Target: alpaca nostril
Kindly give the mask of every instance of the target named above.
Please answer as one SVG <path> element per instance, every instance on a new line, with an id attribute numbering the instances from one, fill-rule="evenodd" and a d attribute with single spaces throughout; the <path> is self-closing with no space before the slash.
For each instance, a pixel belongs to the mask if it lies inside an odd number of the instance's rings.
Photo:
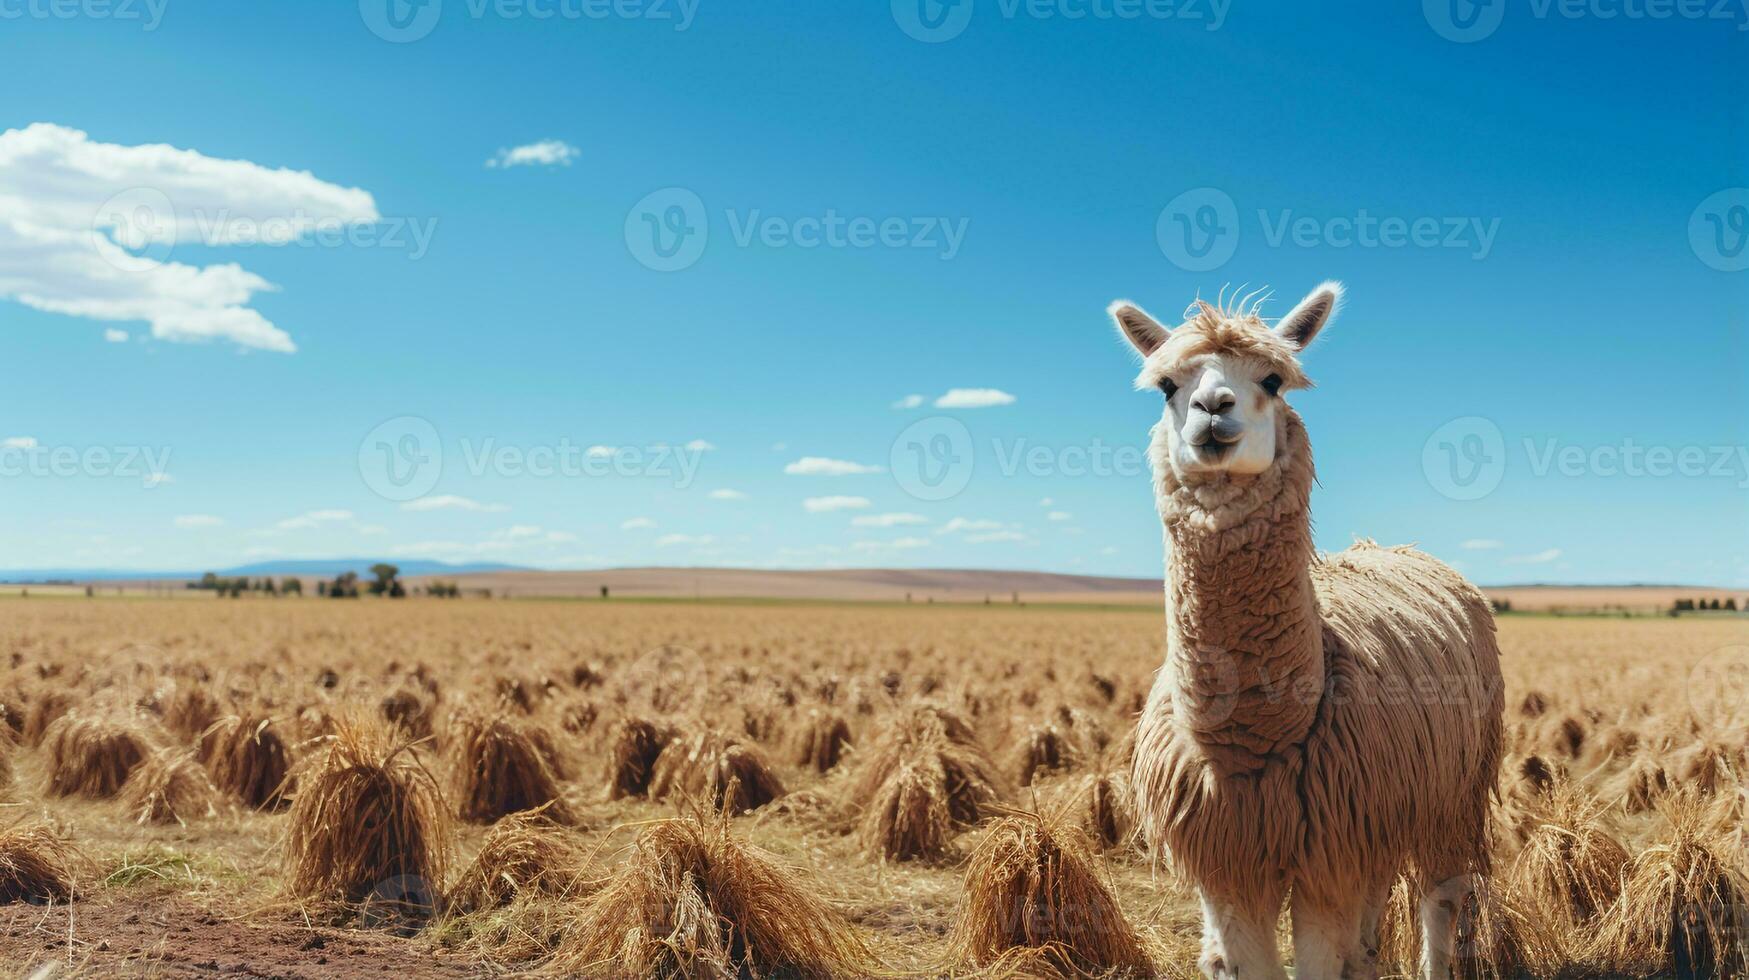
<path id="1" fill-rule="evenodd" d="M 1233 407 L 1236 403 L 1236 397 L 1231 390 L 1223 387 L 1216 389 L 1199 391 L 1192 401 L 1192 405 L 1210 415 L 1218 415 Z"/>

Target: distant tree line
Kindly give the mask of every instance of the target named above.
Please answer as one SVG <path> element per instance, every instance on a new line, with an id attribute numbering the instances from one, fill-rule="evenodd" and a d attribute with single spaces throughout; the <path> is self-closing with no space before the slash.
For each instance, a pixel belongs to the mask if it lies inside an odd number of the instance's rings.
<path id="1" fill-rule="evenodd" d="M 1671 611 L 1672 615 L 1683 612 L 1706 611 L 1737 611 L 1739 607 L 1735 597 L 1728 597 L 1722 600 L 1716 597 L 1709 599 L 1704 598 L 1675 599 Z M 1749 599 L 1745 599 L 1745 605 L 1749 608 Z"/>
<path id="2" fill-rule="evenodd" d="M 398 566 L 386 563 L 378 563 L 370 568 L 371 580 L 362 583 L 357 572 L 347 571 L 330 580 L 319 580 L 315 586 L 316 595 L 325 598 L 355 599 L 365 594 L 396 599 L 408 597 L 410 591 L 401 579 Z M 199 580 L 187 583 L 187 589 L 212 591 L 223 597 L 237 598 L 246 592 L 277 596 L 303 596 L 302 579 L 289 576 L 283 577 L 276 583 L 272 578 L 222 577 L 208 571 Z M 424 587 L 423 594 L 438 598 L 459 598 L 463 593 L 456 582 L 432 581 Z"/>

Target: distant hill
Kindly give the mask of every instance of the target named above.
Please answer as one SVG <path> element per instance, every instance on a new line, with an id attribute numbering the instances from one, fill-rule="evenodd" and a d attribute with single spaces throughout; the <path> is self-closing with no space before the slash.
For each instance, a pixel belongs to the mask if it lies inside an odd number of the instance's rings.
<path id="1" fill-rule="evenodd" d="M 334 577 L 352 570 L 365 578 L 371 565 L 383 562 L 396 565 L 404 576 L 455 576 L 470 574 L 520 571 L 522 567 L 498 563 L 474 563 L 452 564 L 434 560 L 367 558 L 337 558 L 327 559 L 266 561 L 225 568 L 173 571 L 95 569 L 52 569 L 0 570 L 0 581 L 5 583 L 162 581 L 193 580 L 210 571 L 221 577 Z"/>

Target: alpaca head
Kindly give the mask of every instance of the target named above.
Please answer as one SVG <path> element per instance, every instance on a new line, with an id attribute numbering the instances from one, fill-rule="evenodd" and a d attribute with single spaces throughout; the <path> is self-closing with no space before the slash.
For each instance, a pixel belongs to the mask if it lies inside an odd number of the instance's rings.
<path id="1" fill-rule="evenodd" d="M 1166 399 L 1151 451 L 1157 472 L 1174 474 L 1181 483 L 1260 474 L 1275 462 L 1282 426 L 1290 411 L 1281 399 L 1288 391 L 1311 386 L 1299 365 L 1298 355 L 1333 315 L 1343 293 L 1339 282 L 1322 283 L 1272 328 L 1257 315 L 1258 303 L 1235 299 L 1232 306 L 1193 302 L 1182 325 L 1168 329 L 1139 308 L 1122 300 L 1109 307 L 1124 338 L 1145 358 L 1135 386 L 1140 390 L 1158 389 Z"/>

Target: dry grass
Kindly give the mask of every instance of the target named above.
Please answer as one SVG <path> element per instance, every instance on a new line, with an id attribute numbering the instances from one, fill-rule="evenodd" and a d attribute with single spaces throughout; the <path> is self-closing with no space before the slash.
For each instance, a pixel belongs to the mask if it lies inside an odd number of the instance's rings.
<path id="1" fill-rule="evenodd" d="M 610 739 L 606 762 L 607 798 L 613 800 L 647 795 L 656 764 L 665 747 L 676 735 L 671 727 L 643 718 L 624 718 L 616 725 Z"/>
<path id="2" fill-rule="evenodd" d="M 1527 814 L 1530 830 L 1510 873 L 1510 891 L 1530 903 L 1536 913 L 1556 916 L 1573 926 L 1591 922 L 1616 901 L 1621 889 L 1623 876 L 1630 854 L 1602 822 L 1606 807 L 1569 782 L 1563 783 Z"/>
<path id="3" fill-rule="evenodd" d="M 921 706 L 896 718 L 858 765 L 848 795 L 863 808 L 858 833 L 866 853 L 889 860 L 938 859 L 947 856 L 953 832 L 977 824 L 1006 795 L 995 767 L 977 742 L 972 729 L 955 714 L 933 706 Z"/>
<path id="4" fill-rule="evenodd" d="M 852 743 L 851 730 L 847 721 L 840 713 L 816 710 L 811 711 L 798 742 L 796 763 L 820 773 L 827 773 L 836 766 Z"/>
<path id="5" fill-rule="evenodd" d="M 507 816 L 491 828 L 474 860 L 467 866 L 449 892 L 450 909 L 463 915 L 506 906 L 519 897 L 538 896 L 559 900 L 579 896 L 593 880 L 588 850 L 575 832 L 548 819 L 543 810 L 532 810 Z"/>
<path id="6" fill-rule="evenodd" d="M 445 880 L 452 830 L 439 786 L 398 729 L 378 721 L 341 721 L 333 735 L 321 740 L 298 766 L 298 789 L 286 818 L 288 828 L 283 850 L 286 888 L 293 897 L 325 907 L 398 922 L 417 922 L 433 914 L 434 895 Z"/>
<path id="7" fill-rule="evenodd" d="M 988 968 L 1014 959 L 1068 975 L 1154 975 L 1150 959 L 1097 870 L 1099 864 L 1091 842 L 1076 826 L 1029 812 L 1003 818 L 990 827 L 972 854 L 964 876 L 963 896 L 949 945 L 956 960 L 967 967 Z"/>
<path id="8" fill-rule="evenodd" d="M 868 950 L 838 911 L 817 896 L 797 872 L 785 868 L 772 856 L 734 836 L 727 818 L 696 814 L 645 826 L 615 878 L 585 903 L 551 966 L 564 975 L 667 977 L 771 975 L 826 978 L 871 974 L 876 967 Z"/>

